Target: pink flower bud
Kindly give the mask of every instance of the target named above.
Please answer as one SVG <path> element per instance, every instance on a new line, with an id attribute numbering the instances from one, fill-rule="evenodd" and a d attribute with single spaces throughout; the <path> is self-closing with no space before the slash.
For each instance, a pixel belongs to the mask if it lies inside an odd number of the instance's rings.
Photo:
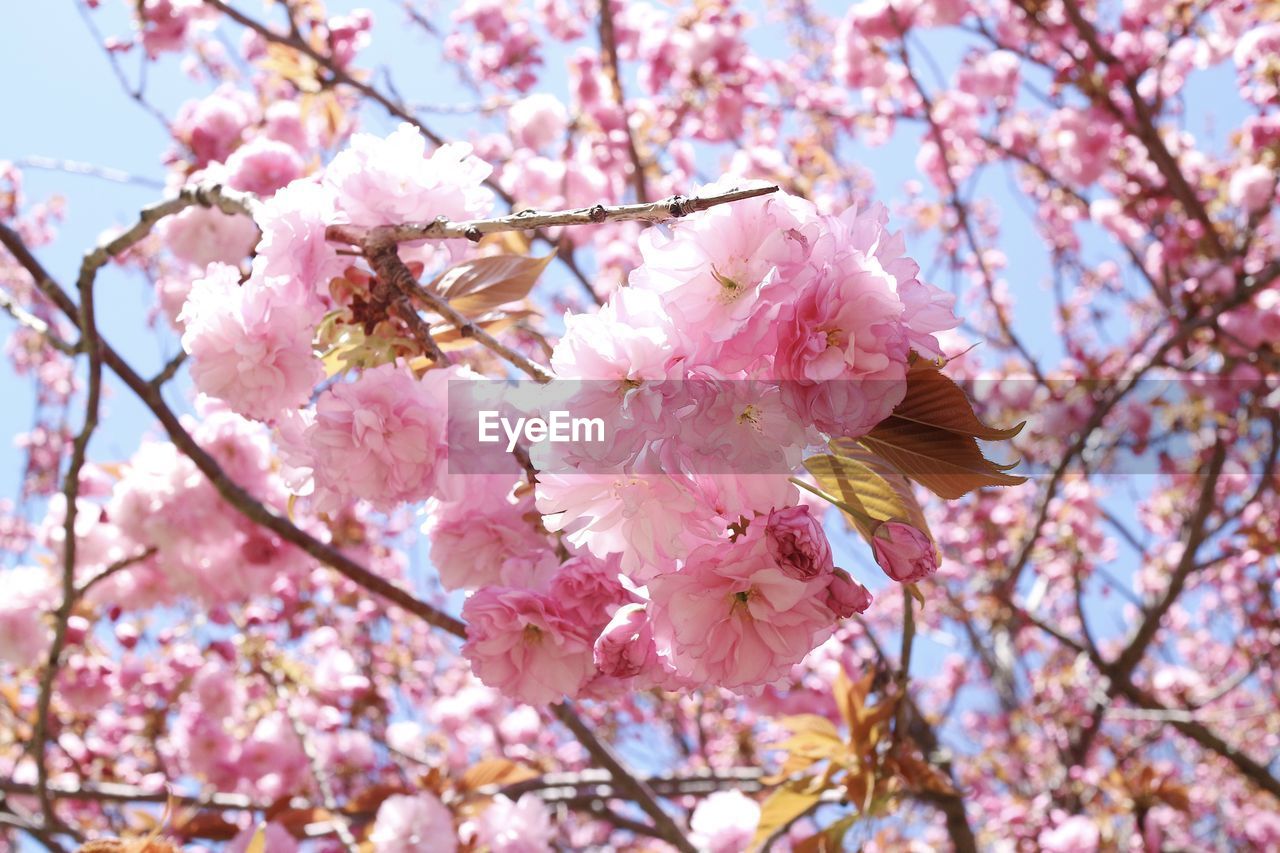
<path id="1" fill-rule="evenodd" d="M 847 618 L 856 613 L 864 612 L 871 604 L 872 596 L 866 588 L 857 582 L 843 569 L 835 568 L 832 579 L 825 591 L 825 604 L 839 618 Z"/>
<path id="2" fill-rule="evenodd" d="M 875 560 L 890 578 L 900 583 L 914 583 L 927 577 L 937 570 L 936 550 L 930 538 L 912 525 L 899 522 L 885 522 L 877 528 L 872 540 L 872 544 Z"/>
<path id="3" fill-rule="evenodd" d="M 629 678 L 639 674 L 657 663 L 656 651 L 651 627 L 645 607 L 636 603 L 620 607 L 595 642 L 594 651 L 594 661 L 599 670 L 606 675 L 618 678 Z"/>
<path id="4" fill-rule="evenodd" d="M 810 580 L 830 572 L 833 567 L 831 548 L 818 520 L 811 514 L 808 506 L 795 506 L 771 511 L 766 521 L 765 534 L 768 553 L 777 563 L 780 569 L 790 577 L 800 580 Z"/>

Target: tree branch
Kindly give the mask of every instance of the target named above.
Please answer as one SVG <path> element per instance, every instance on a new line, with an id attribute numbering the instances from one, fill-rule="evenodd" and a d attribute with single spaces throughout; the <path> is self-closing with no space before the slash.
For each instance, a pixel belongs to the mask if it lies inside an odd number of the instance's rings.
<path id="1" fill-rule="evenodd" d="M 431 222 L 367 227 L 352 225 L 331 225 L 326 230 L 326 239 L 357 246 L 377 245 L 385 242 L 400 243 L 431 239 L 466 239 L 476 242 L 487 234 L 570 225 L 584 225 L 620 221 L 639 221 L 656 222 L 679 218 L 719 205 L 775 193 L 780 189 L 776 186 L 730 190 L 712 195 L 688 197 L 676 196 L 653 202 L 611 206 L 600 205 L 552 212 L 525 211 L 502 217 L 455 222 L 441 217 Z"/>

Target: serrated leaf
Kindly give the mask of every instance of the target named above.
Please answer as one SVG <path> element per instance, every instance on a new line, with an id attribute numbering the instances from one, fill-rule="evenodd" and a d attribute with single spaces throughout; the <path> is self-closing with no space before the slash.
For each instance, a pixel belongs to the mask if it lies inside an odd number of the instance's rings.
<path id="1" fill-rule="evenodd" d="M 987 441 L 1009 440 L 1020 433 L 1026 422 L 1022 421 L 1013 427 L 1005 429 L 991 427 L 983 423 L 973 411 L 972 404 L 962 388 L 940 371 L 938 364 L 916 356 L 910 365 L 907 376 L 907 392 L 902 402 L 894 409 L 892 417 L 939 428 L 951 432 Z"/>
<path id="2" fill-rule="evenodd" d="M 909 478 L 945 499 L 956 499 L 976 489 L 988 486 L 1013 486 L 1026 482 L 1026 477 L 1004 473 L 1018 464 L 1001 465 L 987 460 L 972 437 L 961 435 L 930 426 L 891 418 L 857 440 L 863 446 L 881 457 Z"/>
<path id="3" fill-rule="evenodd" d="M 523 298 L 527 295 L 554 255 L 537 258 L 521 255 L 494 255 L 473 259 L 447 269 L 426 286 L 428 290 L 446 299 L 454 309 L 464 314 L 474 315 Z"/>
<path id="4" fill-rule="evenodd" d="M 983 486 L 1011 486 L 1025 482 L 1026 478 L 1005 473 L 1018 463 L 1003 465 L 986 460 L 976 440 L 1009 440 L 1021 431 L 1025 422 L 1008 429 L 993 428 L 981 422 L 974 413 L 971 404 L 961 388 L 939 371 L 937 364 L 916 357 L 908 371 L 906 396 L 889 417 L 859 439 L 841 438 L 833 440 L 832 447 L 840 454 L 856 455 L 854 448 L 859 445 L 894 467 L 902 474 L 947 499 L 954 499 Z"/>
<path id="5" fill-rule="evenodd" d="M 804 814 L 821 800 L 822 792 L 821 787 L 813 784 L 816 780 L 811 777 L 793 782 L 787 783 L 775 789 L 762 804 L 759 822 L 751 847 L 756 848 L 778 829 L 789 824 Z"/>

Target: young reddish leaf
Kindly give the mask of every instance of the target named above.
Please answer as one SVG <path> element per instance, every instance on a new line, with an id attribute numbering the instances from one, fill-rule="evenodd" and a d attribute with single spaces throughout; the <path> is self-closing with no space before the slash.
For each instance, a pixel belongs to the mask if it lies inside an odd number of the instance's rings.
<path id="1" fill-rule="evenodd" d="M 1009 429 L 996 429 L 983 424 L 976 416 L 963 390 L 928 361 L 916 359 L 909 370 L 907 394 L 892 414 L 867 434 L 857 439 L 839 438 L 832 442 L 832 448 L 842 455 L 857 455 L 853 448 L 860 445 L 896 468 L 904 475 L 944 498 L 954 499 L 983 486 L 1011 486 L 1025 482 L 1026 478 L 1005 473 L 1018 463 L 1003 465 L 986 460 L 976 440 L 1007 440 L 1020 432 L 1025 422 Z"/>
<path id="2" fill-rule="evenodd" d="M 966 394 L 954 381 L 941 372 L 935 364 L 925 359 L 914 358 L 908 371 L 906 397 L 893 411 L 891 418 L 932 426 L 946 431 L 987 441 L 1009 440 L 1019 434 L 1025 425 L 1025 421 L 1005 430 L 988 426 L 977 417 Z"/>
<path id="3" fill-rule="evenodd" d="M 493 255 L 474 259 L 451 267 L 427 285 L 427 289 L 446 299 L 453 308 L 464 314 L 474 315 L 523 298 L 527 295 L 554 255 L 537 258 L 519 255 Z"/>
<path id="4" fill-rule="evenodd" d="M 1025 482 L 1025 477 L 1003 473 L 1017 464 L 1000 465 L 985 458 L 974 439 L 928 426 L 890 418 L 858 440 L 863 446 L 879 455 L 908 477 L 945 499 L 956 499 L 976 489 L 987 486 L 1013 486 Z"/>

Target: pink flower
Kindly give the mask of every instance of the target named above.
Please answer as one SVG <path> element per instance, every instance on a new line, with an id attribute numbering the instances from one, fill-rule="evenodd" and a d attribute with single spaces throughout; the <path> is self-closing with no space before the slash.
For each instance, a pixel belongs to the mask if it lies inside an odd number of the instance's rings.
<path id="1" fill-rule="evenodd" d="M 811 580 L 831 572 L 833 568 L 831 549 L 820 523 L 811 513 L 808 506 L 801 505 L 771 511 L 765 522 L 765 542 L 770 556 L 789 577 L 799 580 Z"/>
<path id="2" fill-rule="evenodd" d="M 1250 214 L 1264 209 L 1273 201 L 1276 192 L 1277 178 L 1274 170 L 1261 163 L 1241 167 L 1232 175 L 1228 189 L 1228 197 L 1232 204 L 1241 208 Z"/>
<path id="3" fill-rule="evenodd" d="M 623 288 L 614 292 L 606 304 L 593 313 L 565 314 L 564 323 L 565 329 L 551 356 L 551 365 L 558 378 L 589 380 L 653 380 L 674 376 L 673 365 L 679 357 L 676 345 L 676 334 L 658 296 L 653 293 L 633 288 Z"/>
<path id="4" fill-rule="evenodd" d="M 254 264 L 255 273 L 267 277 L 285 277 L 299 293 L 299 299 L 309 297 L 319 305 L 328 297 L 330 281 L 344 272 L 347 264 L 337 253 L 336 247 L 325 239 L 325 227 L 338 221 L 337 202 L 332 189 L 310 180 L 297 180 L 275 194 L 260 207 L 256 217 L 262 232 Z"/>
<path id="5" fill-rule="evenodd" d="M 196 159 L 196 165 L 202 167 L 213 161 L 224 162 L 238 144 L 246 128 L 257 119 L 257 105 L 251 93 L 239 90 L 227 83 L 201 100 L 186 102 L 179 110 L 174 122 L 173 130 L 175 138 L 187 145 Z"/>
<path id="6" fill-rule="evenodd" d="M 589 638 L 572 614 L 565 612 L 552 597 L 526 590 L 494 587 L 486 587 L 473 594 L 463 606 L 462 617 L 468 625 L 468 638 L 462 649 L 475 674 L 483 683 L 520 701 L 532 704 L 543 704 L 574 696 L 594 672 L 592 649 Z"/>
<path id="7" fill-rule="evenodd" d="M 265 199 L 302 175 L 306 169 L 303 160 L 293 146 L 259 136 L 236 149 L 227 160 L 226 165 L 228 173 L 227 183 L 233 188 L 253 193 Z"/>
<path id="8" fill-rule="evenodd" d="M 770 556 L 763 531 L 755 524 L 733 542 L 716 541 L 693 550 L 679 571 L 663 574 L 649 581 L 653 630 L 657 648 L 679 675 L 728 689 L 758 687 L 778 680 L 831 633 L 834 620 L 822 597 L 828 579 L 805 581 L 788 576 Z"/>
<path id="9" fill-rule="evenodd" d="M 775 370 L 791 403 L 796 414 L 829 434 L 848 436 L 863 435 L 887 416 L 904 395 L 909 339 L 904 323 L 905 307 L 898 294 L 899 286 L 915 280 L 918 265 L 902 256 L 902 236 L 884 231 L 887 214 L 879 204 L 861 214 L 851 209 L 839 217 L 825 217 L 809 261 L 811 269 L 797 297 L 784 307 L 780 315 Z"/>
<path id="10" fill-rule="evenodd" d="M 522 146 L 535 150 L 543 149 L 561 140 L 567 125 L 567 114 L 564 106 L 556 97 L 547 93 L 535 93 L 512 104 L 506 112 L 512 136 Z"/>
<path id="11" fill-rule="evenodd" d="M 354 382 L 336 384 L 321 395 L 316 404 L 315 418 L 303 435 L 314 475 L 316 507 L 327 512 L 349 499 L 361 498 L 382 509 L 389 509 L 402 502 L 424 500 L 436 493 L 447 453 L 445 442 L 448 380 L 459 375 L 458 369 L 432 370 L 419 380 L 405 367 L 389 364 L 363 371 Z"/>
<path id="12" fill-rule="evenodd" d="M 551 582 L 549 594 L 566 615 L 570 615 L 589 634 L 594 636 L 607 624 L 614 610 L 623 604 L 633 600 L 633 596 L 625 589 L 619 580 L 621 556 L 614 554 L 602 560 L 586 553 L 572 557 L 561 565 Z"/>
<path id="13" fill-rule="evenodd" d="M 872 602 L 872 596 L 866 588 L 857 582 L 843 569 L 835 568 L 831 579 L 824 592 L 824 604 L 840 619 L 848 618 L 857 613 L 865 612 Z"/>
<path id="14" fill-rule="evenodd" d="M 157 230 L 175 257 L 201 268 L 213 263 L 237 264 L 246 258 L 258 240 L 259 232 L 253 220 L 244 215 L 229 215 L 213 208 L 191 207 L 174 216 L 163 220 Z"/>
<path id="15" fill-rule="evenodd" d="M 0 663 L 6 663 L 17 669 L 24 669 L 35 666 L 45 656 L 52 639 L 51 627 L 46 621 L 46 612 L 55 606 L 60 597 L 55 576 L 44 567 L 24 566 L 0 571 L 0 582 L 4 585 L 5 593 L 0 598 Z"/>
<path id="16" fill-rule="evenodd" d="M 525 569 L 536 566 L 539 557 L 552 551 L 548 536 L 538 530 L 532 491 L 513 494 L 513 478 L 497 475 L 465 475 L 466 492 L 457 499 L 431 502 L 427 509 L 427 521 L 421 530 L 430 540 L 430 558 L 439 575 L 442 586 L 447 590 L 474 589 L 484 586 L 533 586 L 534 580 Z"/>
<path id="17" fill-rule="evenodd" d="M 957 88 L 985 100 L 996 99 L 1011 100 L 1016 94 L 1019 81 L 1019 58 L 1014 52 L 1007 50 L 997 50 L 980 56 L 975 60 L 960 69 L 957 75 Z"/>
<path id="18" fill-rule="evenodd" d="M 602 674 L 617 678 L 628 678 L 659 669 L 660 665 L 647 612 L 642 604 L 635 603 L 620 607 L 596 640 L 594 648 L 594 662 Z"/>
<path id="19" fill-rule="evenodd" d="M 551 843 L 556 834 L 548 808 L 537 794 L 530 792 L 523 795 L 516 802 L 502 795 L 496 797 L 478 820 L 477 831 L 478 841 L 492 853 L 543 853 L 552 849 Z"/>
<path id="20" fill-rule="evenodd" d="M 660 475 L 635 475 L 624 473 L 551 473 L 540 474 L 536 490 L 536 506 L 544 515 L 544 523 L 550 531 L 565 531 L 567 540 L 575 546 L 584 547 L 599 558 L 614 553 L 622 554 L 622 570 L 638 578 L 645 578 L 685 552 L 687 542 L 696 536 L 713 537 L 725 527 L 702 504 L 696 484 L 691 478 Z"/>
<path id="21" fill-rule="evenodd" d="M 438 216 L 462 220 L 484 216 L 492 206 L 492 192 L 482 185 L 492 168 L 471 154 L 471 145 L 455 142 L 438 148 L 428 158 L 425 139 L 416 128 L 406 123 L 384 139 L 368 134 L 354 134 L 348 148 L 336 156 L 324 172 L 324 183 L 335 192 L 339 209 L 356 225 L 372 225 L 431 220 Z"/>
<path id="22" fill-rule="evenodd" d="M 392 795 L 382 802 L 377 813 L 374 827 L 368 838 L 376 853 L 416 853 L 428 849 L 445 853 L 453 853 L 457 848 L 457 838 L 451 812 L 433 795 L 425 791 L 414 795 Z"/>
<path id="23" fill-rule="evenodd" d="M 937 569 L 936 548 L 928 536 L 912 525 L 893 521 L 883 523 L 876 528 L 872 543 L 875 560 L 890 578 L 900 583 L 914 583 L 932 575 Z"/>
<path id="24" fill-rule="evenodd" d="M 241 287 L 237 267 L 211 263 L 204 278 L 195 280 L 179 319 L 185 328 L 181 345 L 191 357 L 191 374 L 196 387 L 204 393 L 223 400 L 242 415 L 261 420 L 271 420 L 285 409 L 303 405 L 325 373 L 311 346 L 317 316 L 309 306 L 296 304 L 255 275 Z"/>
<path id="25" fill-rule="evenodd" d="M 715 791 L 700 802 L 690 818 L 691 840 L 700 852 L 707 853 L 742 853 L 747 849 L 755 834 L 761 812 L 759 804 L 739 791 Z"/>
<path id="26" fill-rule="evenodd" d="M 1061 821 L 1056 827 L 1042 831 L 1037 839 L 1041 849 L 1047 853 L 1092 853 L 1098 849 L 1100 836 L 1097 825 L 1086 816 L 1076 815 Z"/>
<path id="27" fill-rule="evenodd" d="M 779 193 L 715 208 L 671 225 L 671 236 L 665 238 L 659 229 L 648 229 L 639 238 L 644 264 L 632 274 L 632 286 L 656 292 L 677 326 L 692 339 L 696 361 L 728 370 L 741 369 L 771 351 L 778 306 L 792 298 L 792 277 L 807 255 L 808 245 L 799 230 L 816 216 L 808 201 Z M 704 193 L 725 190 L 737 184 L 728 181 L 703 187 Z"/>

